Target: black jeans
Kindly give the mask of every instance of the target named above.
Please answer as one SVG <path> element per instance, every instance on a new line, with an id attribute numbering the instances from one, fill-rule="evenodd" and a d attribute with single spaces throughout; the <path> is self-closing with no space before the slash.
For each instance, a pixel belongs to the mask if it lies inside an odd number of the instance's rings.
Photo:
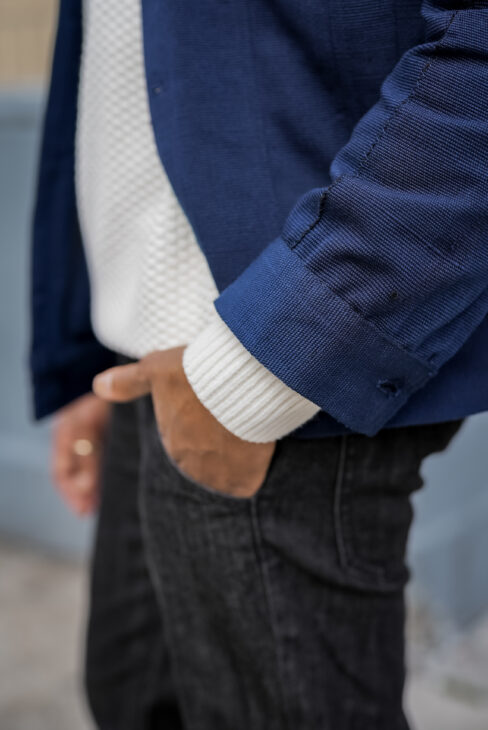
<path id="1" fill-rule="evenodd" d="M 357 435 L 304 440 L 289 437 L 279 441 L 265 483 L 253 499 L 226 497 L 183 477 L 168 460 L 159 439 L 149 397 L 132 404 L 115 406 L 105 455 L 101 505 L 92 571 L 91 602 L 86 658 L 86 689 L 93 714 L 101 730 L 405 730 L 409 727 L 401 707 L 404 678 L 404 587 L 409 574 L 403 560 L 412 515 L 410 495 L 422 485 L 419 468 L 425 455 L 444 449 L 459 426 L 459 422 L 385 430 L 373 438 Z"/>

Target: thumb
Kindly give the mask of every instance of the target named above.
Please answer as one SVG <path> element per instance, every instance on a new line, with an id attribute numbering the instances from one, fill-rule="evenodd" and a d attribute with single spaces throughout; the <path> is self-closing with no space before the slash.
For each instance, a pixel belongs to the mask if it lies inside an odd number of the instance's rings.
<path id="1" fill-rule="evenodd" d="M 111 368 L 97 375 L 93 381 L 93 391 L 99 397 L 105 400 L 115 402 L 122 402 L 129 401 L 147 394 L 151 391 L 151 383 L 142 365 L 139 363 L 135 363 Z"/>

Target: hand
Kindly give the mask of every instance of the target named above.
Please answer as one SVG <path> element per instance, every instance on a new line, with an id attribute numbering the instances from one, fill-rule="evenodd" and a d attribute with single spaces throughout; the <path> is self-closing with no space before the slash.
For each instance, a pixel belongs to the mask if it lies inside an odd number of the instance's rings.
<path id="1" fill-rule="evenodd" d="M 200 402 L 186 378 L 182 364 L 183 346 L 169 350 L 153 352 L 136 363 L 109 369 L 96 377 L 93 385 L 95 393 L 101 398 L 116 402 L 123 402 L 151 393 L 154 405 L 156 419 L 165 451 L 180 471 L 199 483 L 223 493 L 239 497 L 251 497 L 256 493 L 264 481 L 275 447 L 275 442 L 260 444 L 243 441 L 224 428 Z"/>
<path id="2" fill-rule="evenodd" d="M 76 513 L 80 515 L 91 513 L 95 510 L 98 502 L 99 476 L 101 449 L 109 414 L 110 406 L 96 396 L 90 393 L 79 398 L 58 411 L 54 422 L 52 452 L 52 472 L 53 480 L 68 506 Z"/>

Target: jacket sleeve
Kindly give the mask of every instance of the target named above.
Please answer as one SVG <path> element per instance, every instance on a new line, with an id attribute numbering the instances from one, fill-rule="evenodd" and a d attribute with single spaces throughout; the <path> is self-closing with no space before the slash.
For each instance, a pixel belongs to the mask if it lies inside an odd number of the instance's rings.
<path id="1" fill-rule="evenodd" d="M 282 233 L 215 301 L 216 311 L 249 352 L 284 383 L 353 430 L 372 435 L 382 428 L 415 392 L 435 376 L 441 366 L 455 354 L 488 313 L 488 3 L 433 0 L 421 5 L 426 24 L 426 41 L 405 53 L 382 85 L 380 99 L 359 122 L 350 139 L 331 163 L 331 185 L 308 192 L 291 212 Z"/>

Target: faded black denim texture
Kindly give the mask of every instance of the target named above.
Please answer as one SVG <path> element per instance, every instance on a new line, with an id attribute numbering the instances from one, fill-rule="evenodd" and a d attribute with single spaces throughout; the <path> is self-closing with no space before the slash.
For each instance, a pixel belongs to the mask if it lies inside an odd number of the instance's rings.
<path id="1" fill-rule="evenodd" d="M 168 459 L 159 438 L 150 397 L 133 404 L 115 405 L 105 457 L 102 498 L 94 558 L 86 663 L 86 686 L 91 709 L 101 730 L 393 730 L 409 729 L 401 706 L 404 677 L 404 587 L 409 575 L 404 563 L 406 542 L 412 517 L 410 495 L 422 485 L 419 470 L 423 457 L 445 448 L 461 422 L 385 430 L 372 438 L 355 434 L 319 439 L 286 438 L 279 441 L 263 487 L 253 499 L 227 497 L 185 478 Z"/>

